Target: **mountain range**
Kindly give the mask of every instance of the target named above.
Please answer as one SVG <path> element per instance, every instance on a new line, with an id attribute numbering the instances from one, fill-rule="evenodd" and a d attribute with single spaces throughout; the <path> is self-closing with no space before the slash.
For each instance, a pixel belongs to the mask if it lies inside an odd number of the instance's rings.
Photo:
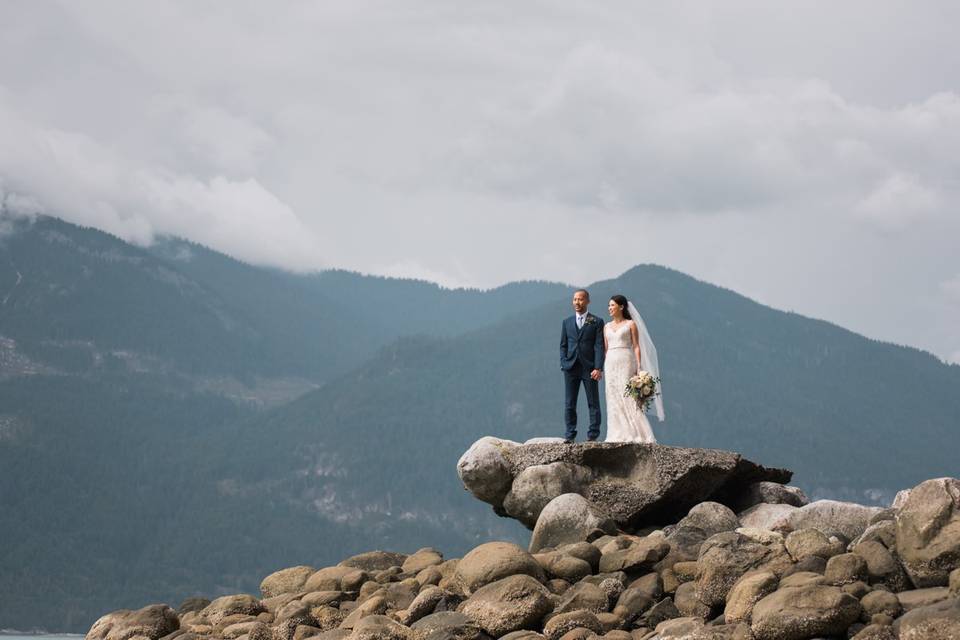
<path id="1" fill-rule="evenodd" d="M 570 313 L 570 285 L 520 281 L 490 291 L 445 289 L 434 284 L 333 271 L 303 275 L 248 265 L 193 243 L 169 237 L 143 248 L 101 232 L 43 216 L 8 221 L 0 238 L 0 497 L 0 628 L 82 631 L 109 608 L 178 601 L 190 595 L 256 591 L 259 577 L 295 563 L 322 566 L 371 547 L 411 551 L 431 544 L 454 556 L 491 537 L 522 541 L 527 534 L 512 521 L 498 518 L 466 495 L 455 476 L 456 459 L 476 438 L 489 434 L 517 440 L 562 433 L 562 386 L 557 360 L 560 320 Z M 589 284 L 598 315 L 611 294 L 623 293 L 638 303 L 660 353 L 667 421 L 653 426 L 664 444 L 737 450 L 764 464 L 793 468 L 797 485 L 813 495 L 884 504 L 898 490 L 937 475 L 954 475 L 960 413 L 960 368 L 915 349 L 873 341 L 829 323 L 769 308 L 729 291 L 659 266 L 642 264 L 611 280 Z"/>

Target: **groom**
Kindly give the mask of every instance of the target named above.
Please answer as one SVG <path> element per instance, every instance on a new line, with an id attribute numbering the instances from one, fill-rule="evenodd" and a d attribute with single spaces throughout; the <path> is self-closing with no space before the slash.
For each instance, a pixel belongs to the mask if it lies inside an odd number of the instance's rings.
<path id="1" fill-rule="evenodd" d="M 566 426 L 565 443 L 573 443 L 576 437 L 577 412 L 576 408 L 580 385 L 583 384 L 587 399 L 590 416 L 588 435 L 588 441 L 596 441 L 600 434 L 601 415 L 599 393 L 599 381 L 602 376 L 604 360 L 603 320 L 586 311 L 590 301 L 589 294 L 585 289 L 578 289 L 573 296 L 572 303 L 575 314 L 563 321 L 560 348 L 560 362 L 565 381 L 565 420 Z"/>

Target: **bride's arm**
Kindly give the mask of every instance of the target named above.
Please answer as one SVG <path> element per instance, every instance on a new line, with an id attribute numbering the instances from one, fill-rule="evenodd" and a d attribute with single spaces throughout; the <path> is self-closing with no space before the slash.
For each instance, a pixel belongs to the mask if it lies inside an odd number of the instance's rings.
<path id="1" fill-rule="evenodd" d="M 639 334 L 637 326 L 635 322 L 631 322 L 630 329 L 633 349 L 636 359 L 638 371 L 642 370 L 641 353 L 639 345 Z"/>
<path id="2" fill-rule="evenodd" d="M 606 331 L 606 325 L 605 325 L 602 332 L 603 334 L 603 346 L 604 354 L 606 354 L 608 350 L 608 345 Z"/>

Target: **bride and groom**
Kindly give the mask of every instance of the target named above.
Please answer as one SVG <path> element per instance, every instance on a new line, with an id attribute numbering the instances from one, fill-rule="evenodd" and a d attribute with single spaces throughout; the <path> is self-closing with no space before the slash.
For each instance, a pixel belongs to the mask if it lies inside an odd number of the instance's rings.
<path id="1" fill-rule="evenodd" d="M 574 443 L 577 433 L 577 402 L 580 386 L 584 387 L 589 409 L 590 421 L 587 436 L 588 441 L 597 441 L 600 435 L 601 412 L 600 408 L 599 381 L 604 378 L 607 410 L 607 442 L 656 442 L 651 426 L 644 412 L 631 397 L 623 395 L 628 381 L 641 370 L 646 370 L 655 378 L 659 377 L 656 351 L 642 319 L 633 304 L 621 295 L 615 295 L 609 300 L 608 309 L 611 319 L 609 323 L 586 311 L 590 301 L 588 290 L 580 289 L 574 292 L 572 303 L 575 314 L 563 321 L 560 346 L 561 368 L 564 374 L 565 390 L 565 442 Z M 660 421 L 664 418 L 662 398 L 658 394 L 653 403 Z"/>

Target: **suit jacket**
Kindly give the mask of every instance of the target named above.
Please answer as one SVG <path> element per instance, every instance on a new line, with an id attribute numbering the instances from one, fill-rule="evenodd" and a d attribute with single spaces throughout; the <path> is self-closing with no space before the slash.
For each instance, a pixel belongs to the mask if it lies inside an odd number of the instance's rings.
<path id="1" fill-rule="evenodd" d="M 575 314 L 569 317 L 563 321 L 560 345 L 560 361 L 561 369 L 569 372 L 579 361 L 585 373 L 597 369 L 603 369 L 604 361 L 603 320 L 595 315 L 587 313 L 582 329 L 578 329 Z"/>

